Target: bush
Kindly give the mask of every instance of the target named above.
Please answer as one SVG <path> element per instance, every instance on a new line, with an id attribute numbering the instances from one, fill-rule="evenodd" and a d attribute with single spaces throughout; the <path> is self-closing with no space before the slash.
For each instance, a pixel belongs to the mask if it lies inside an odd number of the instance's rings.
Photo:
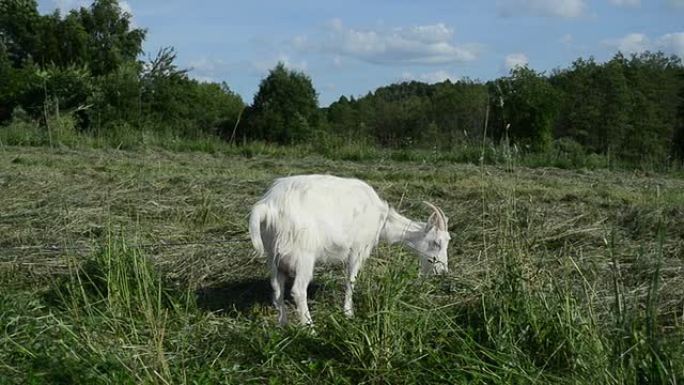
<path id="1" fill-rule="evenodd" d="M 72 147 L 78 145 L 83 139 L 78 133 L 76 127 L 77 120 L 72 113 L 67 113 L 60 115 L 50 115 L 45 123 L 45 120 L 42 125 L 36 120 L 32 119 L 20 106 L 14 110 L 12 119 L 9 124 L 4 127 L 0 126 L 0 143 L 7 145 L 20 145 L 33 146 L 50 145 L 54 146 L 59 145 L 70 146 Z"/>

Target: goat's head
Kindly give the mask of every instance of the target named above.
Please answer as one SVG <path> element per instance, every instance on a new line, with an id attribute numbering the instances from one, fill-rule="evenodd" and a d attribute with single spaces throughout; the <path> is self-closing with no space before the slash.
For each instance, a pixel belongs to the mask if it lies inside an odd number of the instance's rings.
<path id="1" fill-rule="evenodd" d="M 442 274 L 448 272 L 448 245 L 450 240 L 450 236 L 448 232 L 448 219 L 444 214 L 442 210 L 428 202 L 424 202 L 432 211 L 427 221 L 424 234 L 414 245 L 417 252 L 419 253 L 421 261 L 421 274 L 427 275 Z"/>

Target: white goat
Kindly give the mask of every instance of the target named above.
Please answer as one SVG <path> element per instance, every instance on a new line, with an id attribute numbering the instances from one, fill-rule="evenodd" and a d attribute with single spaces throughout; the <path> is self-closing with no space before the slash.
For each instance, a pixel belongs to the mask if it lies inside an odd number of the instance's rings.
<path id="1" fill-rule="evenodd" d="M 363 263 L 380 240 L 393 244 L 401 242 L 418 253 L 421 258 L 421 273 L 426 274 L 440 274 L 448 271 L 447 249 L 450 238 L 447 229 L 448 219 L 440 209 L 425 201 L 432 211 L 426 223 L 413 221 L 399 214 L 377 195 L 371 186 L 360 180 L 324 175 L 302 175 L 277 179 L 263 197 L 252 208 L 249 224 L 251 240 L 258 254 L 266 255 L 271 272 L 271 283 L 274 293 L 273 303 L 279 312 L 279 324 L 287 324 L 287 318 L 284 300 L 285 283 L 288 275 L 295 277 L 291 292 L 302 324 L 312 324 L 307 302 L 307 288 L 313 276 L 315 262 L 345 261 L 347 265 L 347 278 L 343 312 L 349 317 L 353 316 L 352 294 L 356 277 Z"/>

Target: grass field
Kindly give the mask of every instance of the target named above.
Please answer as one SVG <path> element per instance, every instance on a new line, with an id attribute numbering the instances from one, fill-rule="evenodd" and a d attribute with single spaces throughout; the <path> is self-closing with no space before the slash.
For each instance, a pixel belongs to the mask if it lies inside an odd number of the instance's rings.
<path id="1" fill-rule="evenodd" d="M 638 384 L 684 383 L 684 180 L 677 175 L 520 167 L 511 162 L 497 167 L 411 160 L 333 161 L 323 157 L 179 152 L 143 148 L 132 151 L 0 146 L 0 384 L 111 383 L 135 384 L 298 383 Z M 275 177 L 299 173 L 328 173 L 365 179 L 402 213 L 423 221 L 428 213 L 420 201 L 429 200 L 442 207 L 451 220 L 450 275 L 437 279 L 419 279 L 417 259 L 400 248 L 380 246 L 361 273 L 355 294 L 356 318 L 348 320 L 342 315 L 343 282 L 342 267 L 319 268 L 310 292 L 314 331 L 296 326 L 277 328 L 264 261 L 252 257 L 245 220 L 250 206 Z"/>

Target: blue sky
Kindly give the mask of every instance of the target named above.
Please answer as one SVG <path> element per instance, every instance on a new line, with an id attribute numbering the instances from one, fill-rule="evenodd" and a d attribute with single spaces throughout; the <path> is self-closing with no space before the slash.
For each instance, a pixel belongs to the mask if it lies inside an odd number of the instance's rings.
<path id="1" fill-rule="evenodd" d="M 162 46 L 176 47 L 179 66 L 191 69 L 190 75 L 200 80 L 225 81 L 250 104 L 261 79 L 279 61 L 310 76 L 319 95 L 320 104 L 324 106 L 344 95 L 360 96 L 380 86 L 407 80 L 434 82 L 465 77 L 486 81 L 506 74 L 511 67 L 525 63 L 540 72 L 567 66 L 576 58 L 593 56 L 599 60 L 606 60 L 619 50 L 629 53 L 658 49 L 684 58 L 684 0 L 503 0 L 479 1 L 353 0 L 334 2 L 307 0 L 196 1 L 178 0 L 120 0 L 123 9 L 132 14 L 135 25 L 149 29 L 144 49 L 151 56 Z M 82 0 L 39 0 L 40 11 L 47 12 L 59 8 L 64 10 L 90 3 Z"/>

